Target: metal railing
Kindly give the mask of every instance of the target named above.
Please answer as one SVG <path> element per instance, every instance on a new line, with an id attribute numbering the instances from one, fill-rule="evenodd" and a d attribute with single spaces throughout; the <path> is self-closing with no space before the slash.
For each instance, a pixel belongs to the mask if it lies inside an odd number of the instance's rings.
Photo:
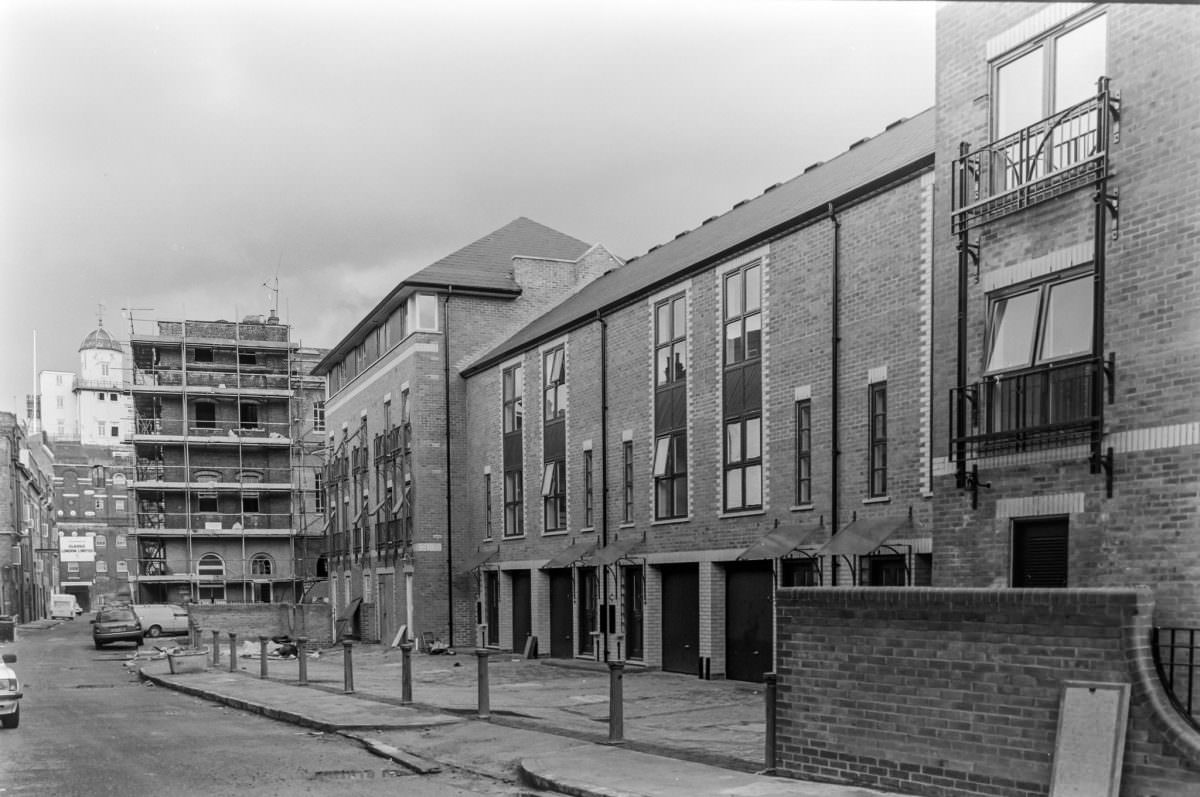
<path id="1" fill-rule="evenodd" d="M 190 482 L 201 484 L 212 482 L 223 484 L 239 484 L 241 489 L 251 491 L 262 489 L 265 484 L 278 484 L 291 485 L 293 471 L 291 467 L 257 468 L 221 468 L 209 466 L 196 466 L 170 465 L 155 461 L 136 463 L 134 470 L 134 480 L 141 483 L 150 482 L 185 483 Z"/>
<path id="2" fill-rule="evenodd" d="M 1097 94 L 1056 114 L 971 151 L 965 147 L 951 165 L 952 232 L 956 234 L 1047 200 L 1094 181 L 1107 172 L 1108 146 L 1119 134 L 1119 99 L 1109 89 L 1108 78 L 1098 79 Z"/>
<path id="3" fill-rule="evenodd" d="M 1156 667 L 1161 681 L 1171 701 L 1193 727 L 1200 732 L 1200 649 L 1200 628 L 1155 627 L 1153 631 L 1152 648 Z"/>
<path id="4" fill-rule="evenodd" d="M 208 531 L 277 530 L 291 529 L 294 523 L 291 513 L 192 512 L 190 515 L 182 512 L 145 512 L 139 511 L 136 515 L 137 529 L 188 529 L 198 532 Z"/>
<path id="5" fill-rule="evenodd" d="M 1105 363 L 1100 357 L 1057 364 L 1053 363 L 987 377 L 976 383 L 952 389 L 950 397 L 950 434 L 952 459 L 961 444 L 969 457 L 1009 453 L 1087 442 L 1100 423 L 1100 409 L 1096 402 L 1095 380 L 1105 379 Z M 956 437 L 958 412 L 967 412 L 966 437 Z"/>
<path id="6" fill-rule="evenodd" d="M 289 441 L 289 423 L 282 422 L 257 421 L 253 423 L 231 420 L 198 421 L 194 419 L 167 419 L 139 416 L 135 416 L 135 435 L 166 435 L 181 436 L 185 435 L 201 437 L 238 439 L 251 438 L 268 438 L 280 441 Z"/>
<path id="7" fill-rule="evenodd" d="M 201 387 L 243 391 L 266 390 L 290 390 L 290 378 L 288 374 L 272 373 L 260 373 L 219 370 L 187 370 L 168 368 L 156 368 L 152 369 L 133 369 L 133 384 L 137 386 L 164 387 Z"/>

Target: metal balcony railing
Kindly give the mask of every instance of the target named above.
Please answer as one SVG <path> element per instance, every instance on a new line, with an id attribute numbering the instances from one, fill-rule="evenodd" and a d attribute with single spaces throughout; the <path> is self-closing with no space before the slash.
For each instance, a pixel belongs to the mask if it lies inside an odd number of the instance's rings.
<path id="1" fill-rule="evenodd" d="M 1200 646 L 1200 628 L 1157 627 L 1153 629 L 1152 649 L 1157 670 L 1161 681 L 1172 703 L 1195 729 L 1200 731 Z"/>
<path id="2" fill-rule="evenodd" d="M 967 459 L 1090 442 L 1101 421 L 1101 409 L 1097 401 L 1096 380 L 1105 380 L 1106 362 L 1099 357 L 1060 363 L 1045 364 L 1018 371 L 989 376 L 977 383 L 952 389 L 950 397 L 950 424 L 951 458 L 956 459 L 956 452 L 961 448 Z M 955 436 L 960 412 L 966 413 L 966 436 Z"/>
<path id="3" fill-rule="evenodd" d="M 196 466 L 170 465 L 154 461 L 136 463 L 134 470 L 134 477 L 137 482 L 195 483 L 200 484 L 211 482 L 222 484 L 238 484 L 242 490 L 251 491 L 262 489 L 264 484 L 284 484 L 290 486 L 293 474 L 291 467 L 257 468 L 221 468 L 209 466 Z"/>
<path id="4" fill-rule="evenodd" d="M 136 517 L 137 527 L 141 529 L 166 529 L 202 531 L 285 530 L 293 528 L 293 519 L 290 513 L 193 512 L 189 515 L 182 512 L 138 512 Z"/>
<path id="5" fill-rule="evenodd" d="M 256 421 L 252 423 L 233 420 L 214 420 L 210 421 L 191 419 L 187 421 L 180 419 L 167 419 L 139 416 L 135 416 L 135 435 L 146 435 L 191 436 L 214 438 L 228 438 L 232 440 L 248 438 L 268 438 L 280 441 L 288 441 L 289 424 L 285 422 Z"/>
<path id="6" fill-rule="evenodd" d="M 1096 95 L 1051 116 L 972 151 L 965 146 L 951 165 L 952 232 L 956 234 L 1048 200 L 1095 181 L 1107 173 L 1109 145 L 1119 137 L 1119 98 L 1110 91 L 1107 78 L 1100 78 Z"/>

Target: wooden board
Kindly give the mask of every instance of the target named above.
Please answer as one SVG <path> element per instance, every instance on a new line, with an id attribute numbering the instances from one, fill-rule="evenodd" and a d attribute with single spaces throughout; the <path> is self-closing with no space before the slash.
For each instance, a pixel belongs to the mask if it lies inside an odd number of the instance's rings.
<path id="1" fill-rule="evenodd" d="M 1064 683 L 1060 704 L 1050 792 L 1051 797 L 1118 797 L 1123 760 L 1125 736 L 1128 717 L 1129 684 L 1069 681 Z"/>

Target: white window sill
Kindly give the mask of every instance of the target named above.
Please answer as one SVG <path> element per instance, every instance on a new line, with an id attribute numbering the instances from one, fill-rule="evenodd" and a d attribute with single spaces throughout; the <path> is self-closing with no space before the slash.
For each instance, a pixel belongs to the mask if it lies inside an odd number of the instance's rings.
<path id="1" fill-rule="evenodd" d="M 542 534 L 543 537 L 551 537 L 564 536 L 568 534 L 568 529 L 555 529 L 557 530 L 543 531 Z"/>
<path id="2" fill-rule="evenodd" d="M 722 512 L 718 514 L 718 518 L 723 519 L 730 519 L 744 517 L 764 515 L 767 512 L 765 508 L 748 510 L 738 510 L 726 512 Z"/>
<path id="3" fill-rule="evenodd" d="M 790 507 L 790 511 L 795 512 L 806 512 L 813 511 L 816 505 L 809 503 L 807 504 L 795 505 Z"/>
<path id="4" fill-rule="evenodd" d="M 692 518 L 688 516 L 673 518 L 666 518 L 652 521 L 650 526 L 663 526 L 684 524 L 690 522 Z"/>
<path id="5" fill-rule="evenodd" d="M 863 499 L 862 504 L 882 504 L 891 502 L 890 496 L 880 496 Z"/>

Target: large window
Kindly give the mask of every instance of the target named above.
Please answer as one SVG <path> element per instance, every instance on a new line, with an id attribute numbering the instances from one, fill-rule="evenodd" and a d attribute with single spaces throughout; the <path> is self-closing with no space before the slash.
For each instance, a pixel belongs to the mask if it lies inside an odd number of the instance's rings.
<path id="1" fill-rule="evenodd" d="M 484 494 L 484 500 L 485 538 L 489 539 L 493 537 L 492 498 L 492 482 L 490 473 L 485 473 L 483 490 Z"/>
<path id="2" fill-rule="evenodd" d="M 325 402 L 322 400 L 316 400 L 313 406 L 313 431 L 325 431 L 326 427 L 325 408 Z"/>
<path id="3" fill-rule="evenodd" d="M 1098 79 L 1106 74 L 1106 16 L 1100 15 L 1061 28 L 994 63 L 994 138 L 1000 140 L 1069 109 L 1098 93 Z M 1025 140 L 1016 139 L 1005 150 L 1004 187 L 1010 188 L 1075 163 L 1095 153 L 1097 124 L 1096 111 L 1065 116 L 1056 128 L 1034 128 L 1032 136 Z"/>
<path id="4" fill-rule="evenodd" d="M 888 441 L 887 436 L 887 382 L 878 382 L 869 386 L 869 396 L 870 435 L 869 444 L 869 496 L 874 497 L 887 496 Z"/>
<path id="5" fill-rule="evenodd" d="M 565 347 L 560 345 L 545 351 L 542 356 L 543 421 L 543 474 L 541 490 L 543 501 L 543 527 L 546 532 L 563 530 L 567 527 L 566 508 L 566 475 L 565 420 L 566 412 Z"/>
<path id="6" fill-rule="evenodd" d="M 565 416 L 566 406 L 565 360 L 564 347 L 559 346 L 544 353 L 543 358 L 543 382 L 544 410 L 543 419 L 547 422 Z"/>
<path id="7" fill-rule="evenodd" d="M 687 353 L 686 297 L 681 294 L 658 303 L 654 308 L 655 362 L 655 450 L 653 468 L 655 484 L 655 519 L 684 518 L 687 514 L 687 398 L 686 389 Z"/>
<path id="8" fill-rule="evenodd" d="M 502 371 L 503 452 L 504 476 L 504 536 L 509 537 L 523 535 L 523 442 L 522 438 L 523 418 L 523 393 L 524 389 L 523 370 L 519 363 Z"/>
<path id="9" fill-rule="evenodd" d="M 523 389 L 524 385 L 522 368 L 519 364 L 506 369 L 503 373 L 503 430 L 505 434 L 520 431 L 523 423 Z"/>
<path id="10" fill-rule="evenodd" d="M 594 511 L 594 481 L 593 454 L 591 450 L 584 450 L 583 455 L 584 499 L 584 528 L 593 528 L 595 524 Z"/>
<path id="11" fill-rule="evenodd" d="M 522 474 L 520 470 L 505 471 L 504 486 L 505 536 L 519 536 L 524 533 L 522 508 L 523 496 Z"/>
<path id="12" fill-rule="evenodd" d="M 566 499 L 565 476 L 565 461 L 561 460 L 545 463 L 543 474 L 542 491 L 544 510 L 544 530 L 549 531 L 559 531 L 566 528 Z"/>
<path id="13" fill-rule="evenodd" d="M 811 414 L 811 401 L 807 399 L 795 402 L 795 471 L 796 475 L 795 494 L 795 503 L 799 506 L 812 504 L 812 479 L 811 472 L 812 448 L 811 431 L 812 427 Z"/>
<path id="14" fill-rule="evenodd" d="M 724 275 L 724 364 L 723 387 L 724 447 L 724 509 L 731 512 L 762 507 L 761 384 L 762 324 L 761 302 L 762 268 L 758 260 Z"/>
<path id="15" fill-rule="evenodd" d="M 622 450 L 623 460 L 623 522 L 629 523 L 634 521 L 633 510 L 634 485 L 633 442 L 627 440 L 623 442 Z"/>
<path id="16" fill-rule="evenodd" d="M 998 373 L 1091 353 L 1093 328 L 1093 293 L 1094 279 L 1091 273 L 1080 275 L 1076 272 L 1073 276 L 1053 280 L 1000 293 L 990 303 L 987 373 Z"/>

